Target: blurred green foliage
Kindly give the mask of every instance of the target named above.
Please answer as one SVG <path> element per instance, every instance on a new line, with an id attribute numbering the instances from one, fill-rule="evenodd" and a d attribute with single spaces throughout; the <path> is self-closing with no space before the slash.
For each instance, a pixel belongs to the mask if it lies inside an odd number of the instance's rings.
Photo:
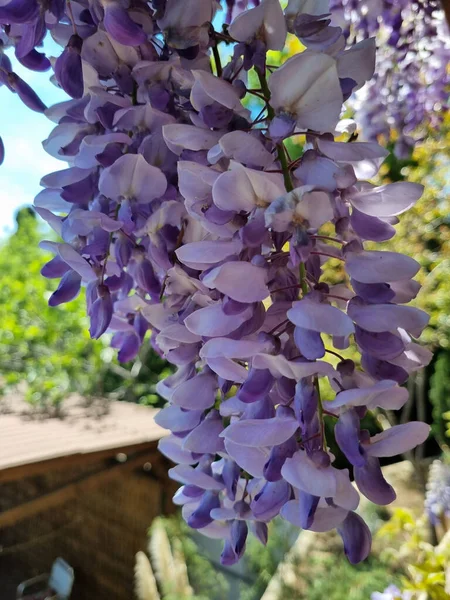
<path id="1" fill-rule="evenodd" d="M 38 245 L 43 235 L 32 209 L 23 209 L 17 214 L 18 230 L 0 245 L 0 269 L 2 273 L 2 283 L 0 291 L 0 391 L 3 395 L 18 388 L 33 405 L 46 411 L 57 412 L 63 399 L 70 393 L 78 393 L 84 396 L 106 396 L 116 399 L 160 405 L 161 401 L 155 392 L 155 384 L 168 370 L 167 364 L 152 351 L 149 345 L 135 362 L 124 366 L 117 363 L 115 351 L 109 348 L 109 338 L 90 340 L 83 293 L 72 302 L 53 308 L 49 307 L 47 301 L 58 282 L 45 279 L 40 273 L 41 267 L 52 257 L 40 250 Z"/>
<path id="2" fill-rule="evenodd" d="M 438 136 L 429 136 L 415 148 L 412 159 L 401 168 L 400 175 L 410 181 L 423 184 L 425 188 L 422 198 L 408 211 L 400 216 L 396 236 L 389 242 L 385 244 L 385 248 L 404 253 L 416 259 L 422 267 L 417 276 L 422 285 L 422 289 L 412 304 L 430 313 L 430 326 L 424 331 L 421 340 L 435 348 L 450 348 L 450 150 L 450 122 L 447 118 Z M 396 169 L 392 171 L 388 162 L 380 173 L 384 181 L 397 180 Z"/>
<path id="3" fill-rule="evenodd" d="M 450 434 L 450 428 L 447 415 L 450 416 L 450 351 L 444 350 L 439 353 L 434 364 L 434 371 L 430 379 L 430 387 L 429 396 L 433 406 L 433 419 L 432 432 L 442 448 L 449 444 L 445 436 Z"/>
<path id="4" fill-rule="evenodd" d="M 390 520 L 378 531 L 377 538 L 383 544 L 382 559 L 393 565 L 402 566 L 405 571 L 405 575 L 402 579 L 402 588 L 412 593 L 412 600 L 447 600 L 450 596 L 450 534 L 447 532 L 438 544 L 434 546 L 429 543 L 429 526 L 425 516 L 417 520 L 407 509 L 397 509 Z"/>

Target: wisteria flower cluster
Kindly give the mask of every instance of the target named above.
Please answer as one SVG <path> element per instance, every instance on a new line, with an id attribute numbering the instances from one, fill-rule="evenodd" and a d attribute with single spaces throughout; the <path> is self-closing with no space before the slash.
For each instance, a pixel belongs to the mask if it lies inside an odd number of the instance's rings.
<path id="1" fill-rule="evenodd" d="M 412 206 L 422 194 L 422 186 L 408 182 L 376 186 L 370 183 L 388 153 L 376 143 L 352 142 L 352 125 L 339 123 L 344 100 L 374 75 L 375 45 L 372 39 L 346 48 L 342 29 L 331 24 L 327 5 L 318 16 L 304 0 L 291 0 L 284 13 L 278 0 L 263 0 L 243 11 L 244 3 L 227 2 L 231 24 L 219 33 L 211 25 L 219 7 L 214 0 L 74 0 L 46 2 L 1 1 L 0 18 L 21 60 L 34 54 L 46 28 L 65 49 L 53 65 L 56 80 L 73 98 L 45 111 L 57 125 L 43 146 L 48 153 L 68 163 L 68 168 L 44 176 L 35 209 L 64 240 L 41 244 L 56 255 L 43 269 L 44 276 L 61 280 L 49 303 L 54 306 L 72 300 L 85 285 L 91 337 L 96 338 L 109 331 L 121 362 L 134 359 L 150 330 L 151 345 L 177 369 L 157 387 L 168 403 L 156 420 L 172 433 L 161 441 L 159 450 L 176 464 L 169 474 L 182 485 L 174 498 L 188 524 L 206 535 L 224 539 L 223 564 L 233 564 L 243 555 L 249 530 L 265 545 L 270 521 L 278 515 L 297 526 L 319 532 L 337 528 L 351 563 L 363 560 L 370 551 L 370 530 L 356 511 L 361 493 L 379 505 L 391 503 L 396 493 L 383 477 L 379 459 L 405 452 L 426 440 L 430 428 L 420 421 L 399 425 L 372 436 L 359 423 L 369 409 L 397 410 L 407 401 L 406 378 L 430 360 L 430 354 L 415 341 L 429 320 L 424 312 L 405 305 L 419 292 L 414 277 L 420 265 L 410 257 L 382 250 L 365 250 L 365 242 L 382 242 L 393 237 L 398 216 Z M 298 36 L 307 49 L 275 69 L 265 63 L 268 50 L 282 50 L 288 31 Z M 4 57 L 3 81 L 35 110 L 43 109 L 34 93 L 12 73 Z M 324 419 L 334 423 L 335 437 L 350 469 L 336 469 L 325 435 Z M 343 263 L 347 284 L 331 285 L 322 277 L 322 267 L 331 258 Z M 326 357 L 348 347 L 352 339 L 360 349 L 362 369 L 344 358 L 334 368 Z M 302 158 L 291 161 L 284 141 L 293 134 L 306 136 Z M 258 116 L 242 104 L 247 94 L 255 94 L 264 104 Z M 320 396 L 321 381 L 328 380 L 336 395 L 326 404 Z M 230 61 L 222 66 L 218 46 L 223 41 L 233 46 Z M 256 90 L 247 85 L 249 71 L 255 72 L 260 84 Z"/>
<path id="2" fill-rule="evenodd" d="M 376 36 L 378 49 L 376 73 L 355 104 L 358 121 L 365 139 L 376 140 L 380 135 L 389 140 L 394 132 L 397 137 L 394 151 L 399 158 L 407 158 L 417 139 L 424 134 L 424 126 L 438 129 L 449 107 L 450 74 L 448 68 L 450 60 L 450 34 L 440 2 L 436 0 L 377 0 L 373 2 L 361 2 L 353 0 L 331 0 L 331 9 L 336 21 L 342 25 L 348 41 L 358 41 Z M 327 8 L 326 3 L 319 2 L 315 5 L 320 12 Z"/>
<path id="3" fill-rule="evenodd" d="M 375 592 L 371 594 L 371 600 L 412 600 L 413 596 L 413 592 L 406 590 L 402 591 L 395 585 L 390 585 L 382 592 Z"/>
<path id="4" fill-rule="evenodd" d="M 447 520 L 450 516 L 450 464 L 441 460 L 435 460 L 430 467 L 427 485 L 427 490 L 425 500 L 425 511 L 430 521 L 434 525 L 445 525 Z"/>

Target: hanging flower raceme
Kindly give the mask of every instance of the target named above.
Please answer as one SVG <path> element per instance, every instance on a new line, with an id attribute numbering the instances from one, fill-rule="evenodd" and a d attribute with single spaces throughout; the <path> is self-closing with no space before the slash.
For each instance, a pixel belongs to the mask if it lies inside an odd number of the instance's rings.
<path id="1" fill-rule="evenodd" d="M 441 3 L 431 0 L 416 2 L 405 0 L 394 2 L 384 0 L 374 3 L 356 3 L 351 0 L 331 0 L 330 5 L 334 17 L 333 24 L 339 24 L 343 27 L 346 38 L 358 41 L 377 36 L 377 71 L 355 104 L 357 119 L 361 126 L 361 131 L 366 139 L 375 140 L 381 136 L 395 140 L 395 153 L 400 158 L 408 158 L 416 140 L 422 138 L 424 126 L 438 128 L 448 109 L 450 42 L 449 31 Z"/>
<path id="2" fill-rule="evenodd" d="M 421 185 L 403 183 L 375 186 L 370 182 L 388 153 L 376 143 L 352 142 L 352 126 L 340 120 L 344 100 L 373 76 L 375 61 L 373 40 L 346 49 L 344 34 L 329 15 L 328 3 L 290 1 L 284 13 L 278 0 L 227 3 L 231 26 L 218 34 L 211 25 L 219 5 L 213 0 L 200 0 L 192 10 L 177 2 L 108 0 L 56 2 L 43 14 L 36 4 L 12 0 L 0 7 L 0 17 L 21 55 L 43 40 L 37 32 L 24 50 L 25 31 L 48 29 L 63 49 L 54 66 L 56 80 L 72 98 L 45 111 L 56 126 L 43 148 L 67 163 L 63 170 L 44 176 L 35 209 L 63 239 L 60 243 L 42 242 L 55 256 L 43 269 L 43 276 L 61 280 L 49 304 L 68 302 L 85 286 L 91 337 L 97 338 L 109 331 L 120 361 L 131 361 L 147 343 L 177 369 L 157 386 L 167 404 L 156 420 L 171 433 L 160 442 L 160 451 L 175 463 L 169 475 L 182 485 L 174 498 L 188 524 L 208 536 L 224 539 L 223 564 L 233 564 L 243 555 L 249 533 L 266 544 L 269 522 L 277 515 L 302 528 L 319 532 L 337 528 L 350 562 L 362 561 L 370 551 L 370 531 L 356 511 L 361 493 L 377 504 L 391 503 L 396 493 L 384 478 L 378 459 L 406 452 L 427 439 L 428 425 L 414 421 L 371 435 L 360 424 L 367 410 L 397 410 L 405 404 L 408 392 L 402 386 L 409 374 L 428 363 L 431 355 L 415 341 L 429 321 L 424 312 L 405 305 L 418 294 L 417 263 L 408 257 L 363 246 L 393 238 L 398 217 L 421 196 Z M 287 30 L 296 34 L 308 49 L 267 73 L 266 52 L 283 47 Z M 1 80 L 35 111 L 46 108 L 2 58 Z M 259 116 L 244 106 L 246 71 L 254 68 L 261 87 L 256 93 L 263 103 Z M 336 469 L 325 435 L 325 419 L 334 424 L 335 438 L 351 469 Z M 343 358 L 333 367 L 327 358 L 354 343 L 361 353 L 361 367 Z M 295 133 L 306 136 L 305 152 L 292 162 L 283 141 Z M 332 258 L 342 264 L 342 282 L 333 286 L 323 275 L 323 265 Z M 223 40 L 236 46 L 229 63 L 222 66 L 217 46 Z M 331 402 L 320 399 L 325 380 L 335 392 Z M 348 136 L 347 142 L 333 140 L 335 135 Z M 211 48 L 217 64 L 211 69 Z"/>

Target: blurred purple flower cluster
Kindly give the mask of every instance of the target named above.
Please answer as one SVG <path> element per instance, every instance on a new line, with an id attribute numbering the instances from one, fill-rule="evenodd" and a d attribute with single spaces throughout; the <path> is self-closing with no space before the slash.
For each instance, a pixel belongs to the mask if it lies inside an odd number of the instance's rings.
<path id="1" fill-rule="evenodd" d="M 427 485 L 427 490 L 425 500 L 425 511 L 430 521 L 434 525 L 445 525 L 450 515 L 450 466 L 446 460 L 435 460 L 430 467 Z"/>
<path id="2" fill-rule="evenodd" d="M 382 592 L 375 592 L 371 594 L 371 600 L 412 600 L 413 592 L 406 590 L 402 591 L 395 585 L 390 585 Z"/>
<path id="3" fill-rule="evenodd" d="M 29 33 L 48 29 L 65 49 L 53 66 L 57 81 L 74 98 L 45 111 L 56 127 L 44 144 L 46 152 L 68 163 L 68 168 L 45 176 L 34 206 L 63 240 L 41 244 L 56 255 L 43 269 L 44 276 L 61 280 L 49 303 L 54 306 L 72 300 L 85 285 L 91 337 L 96 338 L 109 331 L 121 362 L 135 358 L 148 333 L 154 349 L 178 369 L 157 387 L 168 403 L 156 420 L 172 433 L 160 442 L 160 451 L 177 464 L 169 475 L 183 485 L 174 497 L 189 525 L 208 535 L 224 539 L 223 564 L 233 564 L 243 555 L 249 530 L 266 544 L 269 522 L 278 514 L 296 526 L 319 532 L 337 528 L 350 562 L 364 560 L 370 549 L 370 530 L 358 514 L 359 492 L 380 505 L 391 503 L 396 494 L 382 475 L 379 459 L 405 452 L 427 439 L 429 427 L 416 421 L 393 427 L 372 437 L 359 423 L 369 409 L 399 410 L 407 400 L 406 377 L 430 361 L 429 352 L 414 342 L 428 322 L 427 314 L 406 305 L 420 289 L 414 278 L 419 266 L 415 260 L 397 253 L 364 249 L 364 242 L 382 242 L 393 237 L 398 217 L 420 198 L 423 187 L 409 182 L 376 186 L 369 183 L 388 153 L 376 143 L 334 141 L 336 130 L 346 139 L 345 123 L 339 121 L 344 100 L 374 75 L 375 45 L 371 38 L 347 48 L 341 31 L 325 14 L 314 14 L 307 1 L 291 0 L 284 14 L 278 0 L 264 0 L 247 11 L 238 10 L 227 31 L 218 33 L 211 25 L 219 5 L 213 0 L 133 0 L 93 0 L 41 3 L 20 0 L 0 1 L 0 19 L 17 48 L 27 36 L 29 53 L 42 37 Z M 308 48 L 276 69 L 266 66 L 266 52 L 282 48 L 288 31 L 297 35 Z M 325 437 L 324 419 L 335 423 L 335 438 L 347 459 L 357 485 L 352 486 L 349 469 L 337 470 Z M 334 367 L 324 358 L 348 347 L 353 338 L 361 351 L 363 371 L 344 358 Z M 322 267 L 330 259 L 341 261 L 348 284 L 332 285 L 323 280 Z M 41 108 L 32 90 L 17 82 L 4 62 L 5 82 L 34 108 Z M 283 141 L 293 133 L 304 133 L 306 144 L 301 158 L 292 162 Z M 247 93 L 255 93 L 264 105 L 259 115 L 253 115 L 241 102 Z M 229 62 L 222 67 L 217 47 L 223 40 L 235 46 Z M 336 395 L 326 404 L 320 397 L 320 379 L 327 379 Z M 259 89 L 248 92 L 248 71 L 258 74 Z M 210 63 L 211 48 L 215 59 L 214 75 Z"/>
<path id="4" fill-rule="evenodd" d="M 400 158 L 408 157 L 416 140 L 425 134 L 425 126 L 438 129 L 449 107 L 450 74 L 448 68 L 450 60 L 450 34 L 439 0 L 372 0 L 365 2 L 354 0 L 331 0 L 331 9 L 336 21 L 343 27 L 347 40 L 352 43 L 375 36 L 377 41 L 377 66 L 375 74 L 356 104 L 358 121 L 365 139 L 374 141 L 381 135 L 389 141 L 393 132 L 396 140 L 395 153 Z"/>

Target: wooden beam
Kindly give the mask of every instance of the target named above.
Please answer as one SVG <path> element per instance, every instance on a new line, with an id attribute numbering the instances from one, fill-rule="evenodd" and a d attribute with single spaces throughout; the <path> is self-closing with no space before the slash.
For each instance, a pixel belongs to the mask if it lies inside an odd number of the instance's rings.
<path id="1" fill-rule="evenodd" d="M 52 470 L 65 469 L 75 465 L 91 463 L 108 459 L 120 454 L 134 454 L 138 452 L 156 450 L 157 441 L 152 441 L 115 448 L 110 448 L 105 450 L 88 453 L 79 453 L 71 455 L 59 457 L 35 463 L 30 463 L 8 468 L 0 471 L 0 483 L 24 479 L 25 478 L 45 474 Z"/>
<path id="2" fill-rule="evenodd" d="M 127 471 L 145 463 L 153 458 L 155 454 L 150 454 L 147 450 L 131 457 L 126 462 L 118 464 L 75 481 L 46 494 L 0 513 L 0 528 L 8 527 L 42 512 L 53 508 L 74 498 L 79 494 L 85 493 L 90 490 L 108 482 Z"/>
<path id="3" fill-rule="evenodd" d="M 450 0 L 441 0 L 441 4 L 445 15 L 448 27 L 450 30 Z"/>

